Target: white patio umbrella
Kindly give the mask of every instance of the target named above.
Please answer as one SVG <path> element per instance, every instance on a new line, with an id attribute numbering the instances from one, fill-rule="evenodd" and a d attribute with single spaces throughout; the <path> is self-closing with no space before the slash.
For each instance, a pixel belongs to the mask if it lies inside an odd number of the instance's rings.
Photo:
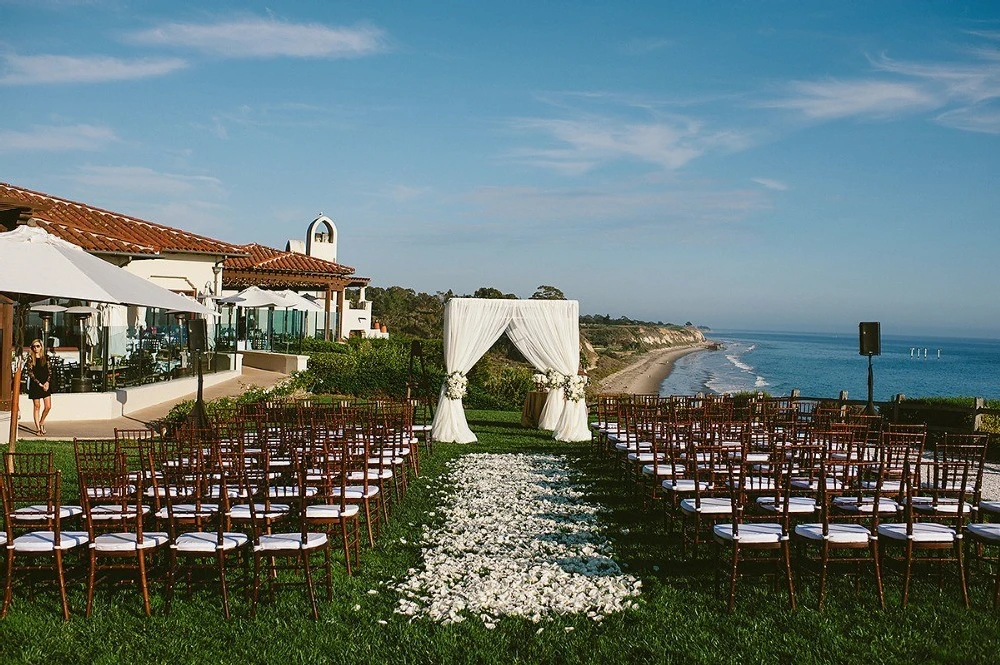
<path id="1" fill-rule="evenodd" d="M 238 307 L 245 308 L 259 308 L 264 307 L 287 308 L 293 307 L 294 303 L 277 292 L 263 289 L 255 286 L 252 286 L 236 294 L 217 299 L 217 302 L 225 304 L 234 304 Z"/>
<path id="2" fill-rule="evenodd" d="M 148 306 L 206 314 L 215 314 L 200 304 L 172 292 L 87 253 L 81 248 L 36 227 L 20 226 L 12 231 L 0 233 L 0 291 L 27 307 L 27 302 L 42 297 L 74 299 L 96 302 Z M 19 363 L 15 370 L 15 393 L 11 408 L 11 430 L 9 444 L 11 451 L 16 440 L 18 399 L 16 394 L 21 368 Z"/>
<path id="3" fill-rule="evenodd" d="M 22 296 L 64 298 L 106 303 L 137 305 L 192 312 L 208 315 L 215 313 L 197 302 L 177 294 L 88 253 L 79 247 L 50 234 L 41 228 L 21 226 L 12 231 L 0 234 L 0 264 L 5 268 L 0 274 L 0 292 Z"/>
<path id="4" fill-rule="evenodd" d="M 296 303 L 290 307 L 296 311 L 313 312 L 325 312 L 324 306 L 317 302 L 290 290 L 276 291 L 282 297 L 289 301 Z"/>

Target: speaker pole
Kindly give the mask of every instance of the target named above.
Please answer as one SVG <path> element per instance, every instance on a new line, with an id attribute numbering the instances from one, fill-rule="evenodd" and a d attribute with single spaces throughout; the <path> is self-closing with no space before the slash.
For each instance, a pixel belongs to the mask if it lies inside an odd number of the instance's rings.
<path id="1" fill-rule="evenodd" d="M 873 354 L 869 352 L 868 357 L 868 397 L 866 409 L 864 410 L 865 415 L 876 415 L 876 411 L 874 406 L 873 393 L 873 366 L 872 362 Z"/>

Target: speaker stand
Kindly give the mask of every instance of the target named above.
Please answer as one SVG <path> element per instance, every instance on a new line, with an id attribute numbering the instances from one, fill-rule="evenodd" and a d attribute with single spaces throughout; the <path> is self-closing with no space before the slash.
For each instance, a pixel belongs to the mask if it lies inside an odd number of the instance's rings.
<path id="1" fill-rule="evenodd" d="M 874 354 L 868 352 L 868 394 L 867 405 L 864 412 L 865 415 L 877 415 L 873 398 L 873 367 L 872 360 Z"/>

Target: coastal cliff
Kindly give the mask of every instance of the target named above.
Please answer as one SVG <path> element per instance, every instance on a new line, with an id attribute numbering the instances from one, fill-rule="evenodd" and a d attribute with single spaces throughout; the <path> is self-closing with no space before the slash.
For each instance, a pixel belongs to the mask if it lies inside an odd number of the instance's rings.
<path id="1" fill-rule="evenodd" d="M 618 325 L 585 324 L 581 326 L 581 344 L 592 381 L 596 381 L 625 367 L 636 357 L 653 349 L 704 344 L 706 340 L 702 331 L 692 326 Z"/>

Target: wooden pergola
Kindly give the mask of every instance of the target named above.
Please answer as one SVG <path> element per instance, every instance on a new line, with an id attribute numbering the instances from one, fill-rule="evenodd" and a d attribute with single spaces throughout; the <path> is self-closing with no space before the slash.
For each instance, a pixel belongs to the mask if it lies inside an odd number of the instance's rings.
<path id="1" fill-rule="evenodd" d="M 243 246 L 248 256 L 228 258 L 223 264 L 222 285 L 224 289 L 240 290 L 253 286 L 265 289 L 303 291 L 319 291 L 324 293 L 324 308 L 325 314 L 324 339 L 330 342 L 333 299 L 336 298 L 337 311 L 344 312 L 344 289 L 364 287 L 369 284 L 370 278 L 354 276 L 354 268 L 301 254 L 282 251 L 256 244 Z"/>

